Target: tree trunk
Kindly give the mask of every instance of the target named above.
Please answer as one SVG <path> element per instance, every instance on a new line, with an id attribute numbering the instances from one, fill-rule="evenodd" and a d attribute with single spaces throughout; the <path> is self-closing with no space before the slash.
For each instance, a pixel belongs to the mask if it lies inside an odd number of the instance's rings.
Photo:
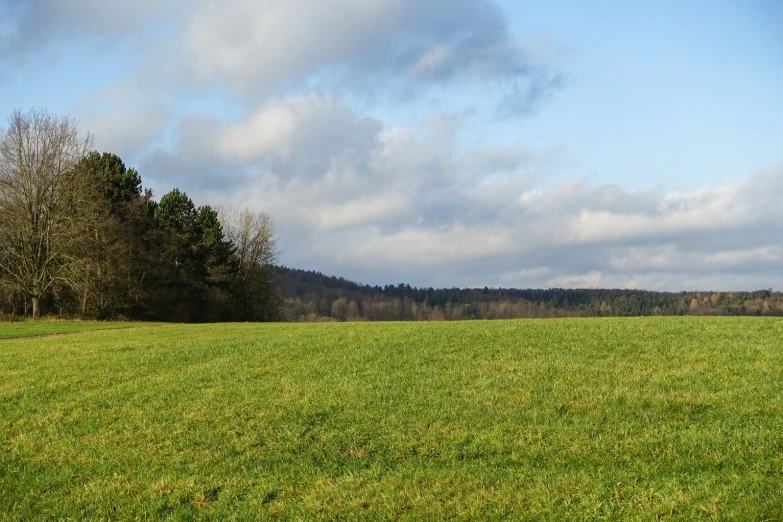
<path id="1" fill-rule="evenodd" d="M 40 314 L 39 299 L 38 297 L 33 297 L 31 298 L 32 302 L 32 315 L 33 319 L 38 319 Z"/>

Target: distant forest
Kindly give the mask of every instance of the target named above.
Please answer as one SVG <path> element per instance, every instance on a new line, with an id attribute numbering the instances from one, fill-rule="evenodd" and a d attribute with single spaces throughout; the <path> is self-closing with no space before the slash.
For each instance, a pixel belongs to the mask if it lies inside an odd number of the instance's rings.
<path id="1" fill-rule="evenodd" d="M 783 316 L 783 293 L 766 290 L 747 292 L 660 292 L 636 290 L 572 289 L 514 289 L 500 288 L 448 289 L 416 288 L 406 284 L 379 286 L 361 285 L 341 278 L 327 276 L 320 273 L 282 267 L 278 269 L 277 279 L 283 300 L 282 318 L 287 321 L 366 321 L 506 319 L 525 318 L 679 315 L 744 315 Z"/>

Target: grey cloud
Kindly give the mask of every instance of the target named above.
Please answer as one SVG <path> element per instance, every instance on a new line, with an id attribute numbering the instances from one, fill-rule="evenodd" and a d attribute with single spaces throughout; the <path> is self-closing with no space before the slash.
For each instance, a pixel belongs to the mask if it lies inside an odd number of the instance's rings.
<path id="1" fill-rule="evenodd" d="M 211 120 L 185 126 L 177 156 L 194 158 L 193 165 L 169 165 L 169 170 L 188 172 L 182 180 L 214 198 L 242 203 L 271 212 L 278 222 L 287 265 L 325 270 L 350 277 L 357 273 L 370 282 L 395 281 L 404 273 L 411 283 L 534 286 L 618 286 L 672 289 L 688 287 L 689 278 L 700 281 L 755 281 L 765 273 L 770 287 L 782 283 L 777 267 L 783 260 L 778 238 L 783 236 L 783 213 L 776 201 L 783 187 L 783 166 L 692 191 L 630 190 L 615 186 L 595 186 L 582 179 L 571 179 L 549 186 L 536 186 L 536 165 L 539 157 L 551 162 L 552 150 L 480 147 L 463 153 L 454 153 L 459 129 L 430 125 L 431 134 L 418 135 L 405 128 L 386 128 L 337 100 L 319 95 L 300 95 L 271 101 L 238 122 L 222 126 Z M 197 185 L 197 179 L 220 180 L 220 184 Z M 166 167 L 166 162 L 157 158 L 154 163 Z"/>
<path id="2" fill-rule="evenodd" d="M 191 157 L 191 164 L 173 164 L 156 157 L 152 163 L 159 169 L 187 174 L 178 180 L 211 201 L 238 203 L 269 211 L 278 222 L 284 263 L 376 283 L 404 281 L 419 285 L 520 286 L 600 286 L 660 289 L 733 289 L 756 286 L 783 288 L 782 263 L 783 211 L 777 201 L 783 187 L 783 166 L 695 190 L 629 190 L 614 186 L 595 186 L 582 179 L 567 180 L 551 186 L 537 186 L 536 161 L 542 155 L 548 162 L 553 152 L 511 147 L 502 148 L 482 147 L 456 155 L 451 140 L 457 139 L 458 131 L 441 132 L 436 124 L 429 135 L 417 135 L 406 128 L 388 128 L 329 97 L 305 95 L 271 101 L 235 124 L 220 125 L 210 120 L 187 126 L 192 135 L 182 131 L 181 150 L 169 158 Z M 199 185 L 198 179 L 220 182 Z"/>
<path id="3" fill-rule="evenodd" d="M 647 223 L 639 221 L 630 232 L 623 222 L 630 214 L 607 211 L 611 216 L 600 235 L 584 234 L 581 229 L 591 226 L 563 208 L 546 215 L 519 216 L 513 212 L 488 208 L 480 209 L 488 218 L 464 224 L 466 214 L 454 213 L 452 223 L 424 226 L 408 223 L 391 232 L 375 227 L 340 231 L 339 236 L 328 235 L 320 241 L 316 256 L 339 274 L 363 273 L 366 281 L 374 282 L 395 281 L 404 273 L 410 283 L 432 285 L 499 285 L 528 287 L 555 286 L 633 287 L 656 289 L 736 289 L 756 287 L 781 287 L 783 283 L 779 268 L 783 262 L 783 249 L 778 245 L 782 230 L 779 211 L 770 210 L 745 217 L 743 208 L 752 203 L 742 199 L 750 185 L 775 187 L 783 175 L 781 168 L 776 174 L 749 178 L 737 186 L 721 186 L 733 194 L 723 209 L 727 218 L 715 225 L 709 223 L 711 200 L 700 204 L 706 220 L 693 222 L 689 215 L 669 214 L 665 207 Z M 581 205 L 572 199 L 575 208 L 593 206 L 592 195 L 603 188 L 586 189 Z M 444 212 L 479 202 L 465 198 L 444 206 Z M 288 254 L 304 263 L 314 262 L 309 253 L 295 250 Z M 679 196 L 701 200 L 701 194 L 685 193 Z M 659 233 L 655 231 L 657 222 L 668 223 Z M 543 196 L 557 198 L 556 187 Z M 659 201 L 665 200 L 670 194 L 658 193 Z M 622 234 L 614 234 L 611 227 L 621 228 Z M 369 266 L 377 268 L 368 274 Z"/>
<path id="4" fill-rule="evenodd" d="M 76 40 L 81 42 L 93 40 L 103 45 L 112 45 L 130 38 L 142 38 L 147 22 L 153 25 L 168 14 L 178 0 L 139 0 L 132 2 L 120 0 L 6 0 L 4 5 L 0 2 L 0 54 L 0 58 L 23 59 L 28 53 L 47 47 L 53 42 Z"/>
<path id="5" fill-rule="evenodd" d="M 202 194 L 212 191 L 218 190 L 221 195 L 225 194 L 226 185 L 235 186 L 241 182 L 242 174 L 234 169 L 230 169 L 224 164 L 216 160 L 200 156 L 189 156 L 158 149 L 146 154 L 138 164 L 145 186 L 152 189 L 157 197 L 161 196 L 176 187 L 184 190 L 192 197 L 196 194 Z"/>
<path id="6" fill-rule="evenodd" d="M 349 203 L 390 187 L 393 180 L 385 179 L 383 173 L 389 171 L 379 142 L 382 128 L 380 121 L 362 116 L 340 101 L 328 96 L 311 94 L 285 97 L 262 105 L 258 110 L 235 122 L 222 123 L 209 116 L 185 117 L 173 127 L 168 148 L 159 148 L 145 155 L 140 161 L 144 176 L 153 179 L 157 187 L 182 186 L 195 193 L 221 191 L 223 195 L 239 189 L 243 191 L 252 183 L 270 193 L 295 191 L 332 204 Z M 328 216 L 325 220 L 337 223 L 342 221 Z"/>
<path id="7" fill-rule="evenodd" d="M 196 73 L 203 79 L 217 79 L 246 99 L 253 99 L 276 90 L 296 88 L 317 78 L 322 87 L 374 92 L 376 86 L 383 86 L 383 91 L 415 92 L 421 88 L 421 83 L 444 82 L 457 77 L 528 85 L 528 101 L 540 103 L 559 79 L 558 75 L 541 76 L 542 64 L 535 65 L 524 49 L 509 37 L 505 16 L 496 3 L 485 0 L 453 0 L 446 5 L 440 0 L 381 0 L 369 3 L 362 0 L 303 0 L 294 3 L 281 0 L 252 3 L 241 0 L 228 0 L 219 5 L 206 2 L 197 3 L 188 15 L 183 39 Z M 407 87 L 412 81 L 418 85 L 417 90 Z"/>
<path id="8" fill-rule="evenodd" d="M 181 183 L 200 191 L 221 188 L 226 195 L 238 189 L 244 196 L 253 191 L 247 188 L 251 178 L 258 196 L 284 214 L 291 214 L 289 222 L 293 228 L 341 228 L 368 220 L 386 230 L 414 222 L 428 226 L 451 223 L 457 218 L 471 222 L 492 221 L 503 208 L 485 204 L 493 197 L 509 206 L 515 204 L 514 189 L 519 193 L 531 177 L 515 172 L 520 166 L 531 162 L 535 154 L 512 147 L 496 149 L 485 147 L 462 156 L 453 156 L 453 132 L 448 139 L 436 127 L 431 135 L 421 138 L 404 128 L 384 129 L 379 121 L 364 117 L 342 102 L 326 96 L 312 94 L 287 97 L 264 104 L 257 111 L 234 123 L 221 124 L 210 118 L 186 118 L 176 129 L 173 149 L 150 154 L 142 166 L 149 177 L 172 184 Z M 502 177 L 489 185 L 473 183 L 483 172 Z M 405 213 L 395 211 L 387 200 L 404 209 Z M 300 209 L 288 200 L 295 196 L 301 205 Z"/>
<path id="9" fill-rule="evenodd" d="M 312 94 L 304 96 L 294 96 L 266 104 L 254 114 L 222 130 L 222 137 L 218 138 L 220 151 L 225 158 L 239 158 L 245 162 L 260 163 L 270 170 L 285 177 L 300 176 L 313 178 L 339 168 L 358 168 L 366 171 L 367 151 L 375 147 L 377 138 L 382 126 L 379 121 L 360 116 L 343 103 L 328 96 Z"/>
<path id="10" fill-rule="evenodd" d="M 511 93 L 507 94 L 499 105 L 497 111 L 498 118 L 503 119 L 514 117 L 522 118 L 530 116 L 536 113 L 546 101 L 565 86 L 566 82 L 565 76 L 560 71 L 536 71 L 514 83 Z"/>
<path id="11" fill-rule="evenodd" d="M 129 86 L 121 86 L 108 89 L 88 97 L 79 104 L 82 126 L 96 136 L 96 148 L 102 151 L 111 151 L 129 160 L 138 158 L 163 136 L 172 116 L 170 108 L 159 103 L 152 102 Z"/>

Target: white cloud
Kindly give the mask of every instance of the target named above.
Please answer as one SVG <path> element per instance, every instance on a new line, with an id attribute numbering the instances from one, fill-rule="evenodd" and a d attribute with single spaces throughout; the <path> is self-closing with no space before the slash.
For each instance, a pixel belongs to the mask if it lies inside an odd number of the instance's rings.
<path id="1" fill-rule="evenodd" d="M 345 104 L 329 96 L 311 94 L 298 96 L 290 96 L 263 105 L 259 110 L 240 121 L 218 131 L 217 150 L 226 160 L 247 163 L 263 162 L 268 168 L 276 171 L 288 169 L 299 175 L 309 173 L 313 175 L 324 174 L 341 159 L 348 159 L 372 146 L 376 135 L 381 126 L 379 121 L 360 117 Z"/>
<path id="2" fill-rule="evenodd" d="M 462 123 L 452 123 L 447 131 L 433 123 L 423 134 L 401 126 L 384 128 L 383 124 L 337 98 L 316 93 L 273 98 L 237 122 L 221 123 L 210 119 L 181 127 L 183 149 L 172 151 L 172 157 L 190 157 L 195 163 L 186 169 L 191 184 L 198 179 L 220 180 L 220 186 L 210 185 L 209 197 L 269 211 L 278 222 L 286 264 L 350 275 L 358 271 L 376 280 L 410 280 L 414 283 L 537 286 L 608 286 L 654 288 L 692 287 L 687 283 L 717 281 L 715 289 L 742 280 L 739 274 L 754 282 L 768 273 L 766 287 L 780 285 L 781 250 L 769 237 L 782 237 L 783 213 L 776 200 L 783 186 L 783 166 L 693 190 L 631 190 L 616 186 L 595 186 L 582 179 L 570 179 L 551 185 L 542 184 L 536 174 L 536 158 L 568 153 L 566 149 L 526 149 L 519 146 L 494 147 L 483 145 L 467 150 L 455 147 Z M 150 167 L 171 168 L 157 158 Z"/>
<path id="3" fill-rule="evenodd" d="M 337 86 L 344 89 L 367 91 L 379 86 L 388 92 L 396 84 L 408 82 L 438 82 L 454 77 L 486 79 L 523 79 L 541 87 L 538 76 L 550 68 L 538 64 L 532 68 L 526 52 L 509 37 L 505 17 L 496 4 L 485 0 L 452 0 L 447 7 L 439 0 L 268 0 L 261 2 L 248 0 L 227 0 L 219 4 L 203 1 L 193 3 L 187 14 L 181 35 L 182 46 L 195 75 L 203 81 L 217 81 L 246 99 L 257 99 L 261 95 L 313 84 Z"/>
<path id="4" fill-rule="evenodd" d="M 42 0 L 37 2 L 13 2 L 0 27 L 0 60 L 71 42 L 123 48 L 139 62 L 121 75 L 114 87 L 87 97 L 78 107 L 83 126 L 95 132 L 100 148 L 136 158 L 144 179 L 162 193 L 177 185 L 204 202 L 241 203 L 269 211 L 278 223 L 286 264 L 349 276 L 360 273 L 374 282 L 406 281 L 431 285 L 610 286 L 653 288 L 694 288 L 783 287 L 779 238 L 783 236 L 783 166 L 689 191 L 597 186 L 580 177 L 546 184 L 547 167 L 569 153 L 568 146 L 493 145 L 490 140 L 462 141 L 464 127 L 474 121 L 469 107 L 448 107 L 427 116 L 417 125 L 394 122 L 394 112 L 356 106 L 366 94 L 406 89 L 419 96 L 459 82 L 475 82 L 501 102 L 501 116 L 530 114 L 566 80 L 550 67 L 552 44 L 545 42 L 530 51 L 510 37 L 502 10 L 490 0 L 378 0 L 227 0 L 217 3 L 205 0 L 77 1 Z"/>
<path id="5" fill-rule="evenodd" d="M 783 266 L 783 248 L 779 245 L 767 245 L 754 248 L 741 250 L 719 251 L 705 256 L 705 262 L 711 265 L 716 265 L 725 268 L 740 266 L 751 263 L 768 263 L 772 265 Z"/>
<path id="6" fill-rule="evenodd" d="M 663 289 L 696 288 L 733 289 L 756 286 L 780 288 L 783 282 L 779 267 L 783 261 L 783 250 L 769 239 L 783 233 L 778 209 L 769 208 L 754 213 L 747 210 L 755 202 L 744 199 L 749 185 L 776 185 L 783 176 L 783 168 L 773 174 L 750 177 L 743 181 L 717 185 L 706 190 L 678 193 L 677 198 L 688 201 L 686 211 L 668 206 L 672 194 L 650 192 L 639 195 L 626 191 L 625 195 L 631 204 L 636 196 L 646 203 L 658 196 L 659 206 L 655 214 L 648 215 L 644 204 L 638 212 L 583 210 L 595 206 L 594 196 L 606 188 L 586 186 L 580 201 L 568 196 L 570 207 L 554 208 L 545 213 L 526 214 L 513 207 L 504 207 L 502 197 L 476 198 L 476 186 L 421 186 L 414 208 L 406 208 L 389 220 L 374 220 L 372 228 L 361 222 L 335 236 L 319 238 L 318 259 L 327 259 L 334 272 L 345 273 L 360 267 L 374 267 L 375 274 L 410 273 L 419 284 L 454 284 L 453 280 L 440 279 L 460 271 L 463 284 L 480 285 L 616 287 Z M 442 190 L 463 195 L 467 212 L 453 216 L 450 222 L 429 224 L 413 217 L 426 212 L 427 196 Z M 541 190 L 541 197 L 557 200 L 560 185 Z M 314 262 L 307 251 L 294 250 L 291 254 L 305 264 Z M 482 181 L 491 189 L 507 180 Z M 470 220 L 466 216 L 483 212 L 486 219 Z M 517 186 L 505 190 L 513 195 Z"/>
<path id="7" fill-rule="evenodd" d="M 607 280 L 600 272 L 593 270 L 588 273 L 582 274 L 574 274 L 556 277 L 548 280 L 545 286 L 550 288 L 554 287 L 567 288 L 593 288 L 610 287 L 611 284 L 607 285 Z M 636 283 L 631 281 L 626 281 L 622 286 L 626 288 L 637 288 Z"/>
<path id="8" fill-rule="evenodd" d="M 318 215 L 313 232 L 318 233 L 376 222 L 383 222 L 406 214 L 411 211 L 409 198 L 405 194 L 397 193 L 393 193 L 375 197 L 363 197 L 341 204 L 324 204 L 318 210 Z"/>

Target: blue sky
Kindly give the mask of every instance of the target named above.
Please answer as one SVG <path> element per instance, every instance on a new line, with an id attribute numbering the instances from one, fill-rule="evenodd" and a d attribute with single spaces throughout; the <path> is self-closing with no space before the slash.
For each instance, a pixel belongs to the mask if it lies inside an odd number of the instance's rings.
<path id="1" fill-rule="evenodd" d="M 0 115 L 35 106 L 73 117 L 94 134 L 97 148 L 119 154 L 159 196 L 177 186 L 199 203 L 238 205 L 269 212 L 276 221 L 284 264 L 373 283 L 407 282 L 435 286 L 600 286 L 660 289 L 718 289 L 783 288 L 783 61 L 783 3 L 772 0 L 689 2 L 527 2 L 504 0 L 455 0 L 447 5 L 436 0 L 226 0 L 219 5 L 205 0 L 76 0 L 0 1 Z"/>

